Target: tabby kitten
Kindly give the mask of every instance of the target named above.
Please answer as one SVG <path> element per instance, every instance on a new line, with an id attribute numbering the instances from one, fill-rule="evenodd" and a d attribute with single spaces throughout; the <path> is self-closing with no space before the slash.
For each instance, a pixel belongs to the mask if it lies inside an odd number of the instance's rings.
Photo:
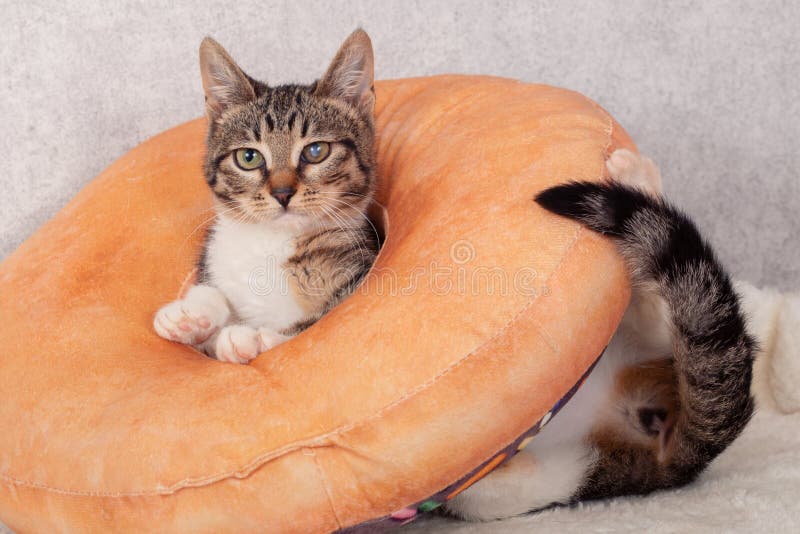
<path id="1" fill-rule="evenodd" d="M 642 189 L 659 190 L 661 177 L 652 162 L 624 149 L 613 153 L 607 164 L 615 183 L 571 183 L 544 191 L 535 200 L 551 212 L 572 218 L 613 239 L 626 261 L 634 287 L 632 301 L 615 336 L 583 386 L 526 449 L 447 504 L 450 512 L 468 519 L 485 520 L 508 517 L 556 504 L 631 494 L 643 494 L 689 483 L 739 435 L 754 411 L 750 389 L 755 343 L 746 330 L 745 321 L 730 279 L 692 222 L 668 203 Z"/>
<path id="2" fill-rule="evenodd" d="M 200 46 L 200 63 L 208 123 L 205 178 L 213 194 L 217 218 L 208 232 L 198 267 L 197 283 L 182 298 L 159 309 L 153 323 L 158 334 L 167 339 L 191 345 L 222 361 L 244 363 L 305 329 L 352 292 L 374 262 L 378 247 L 378 237 L 366 214 L 375 187 L 373 57 L 371 41 L 365 31 L 357 30 L 346 39 L 323 77 L 312 85 L 283 85 L 271 87 L 246 75 L 218 43 L 207 37 Z"/>

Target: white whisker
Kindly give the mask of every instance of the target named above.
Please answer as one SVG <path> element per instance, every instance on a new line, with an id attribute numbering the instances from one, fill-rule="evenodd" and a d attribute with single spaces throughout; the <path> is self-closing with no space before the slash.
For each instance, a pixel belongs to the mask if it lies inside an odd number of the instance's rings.
<path id="1" fill-rule="evenodd" d="M 329 216 L 336 219 L 338 228 L 343 232 L 351 235 L 354 239 L 354 243 L 362 257 L 365 260 L 370 257 L 365 238 L 357 233 L 352 231 L 353 229 L 357 229 L 357 227 L 347 226 L 345 220 L 334 211 L 337 210 L 336 206 L 330 205 L 319 205 Z"/>
<path id="2" fill-rule="evenodd" d="M 374 224 L 369 218 L 369 217 L 356 207 L 349 203 L 339 198 L 330 197 L 323 200 L 330 200 L 342 203 L 355 210 L 357 214 L 361 217 L 370 225 L 372 229 L 375 234 L 377 240 L 380 242 L 380 234 Z"/>
<path id="3" fill-rule="evenodd" d="M 225 209 L 221 211 L 217 211 L 216 205 L 208 210 L 204 210 L 204 213 L 213 209 L 215 213 L 210 217 L 204 220 L 196 226 L 194 228 L 184 239 L 178 249 L 180 252 L 188 241 L 197 231 L 206 226 L 221 215 L 225 215 L 238 208 L 238 206 L 232 206 Z"/>

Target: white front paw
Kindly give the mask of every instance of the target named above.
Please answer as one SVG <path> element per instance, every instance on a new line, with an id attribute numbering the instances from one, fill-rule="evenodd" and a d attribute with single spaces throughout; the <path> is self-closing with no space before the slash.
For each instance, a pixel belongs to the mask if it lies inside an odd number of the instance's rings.
<path id="1" fill-rule="evenodd" d="M 225 327 L 220 331 L 215 344 L 215 356 L 218 360 L 232 363 L 247 364 L 261 352 L 261 343 L 259 332 L 249 326 L 241 325 L 232 325 Z"/>
<path id="2" fill-rule="evenodd" d="M 195 345 L 204 342 L 219 328 L 210 315 L 205 313 L 201 310 L 193 309 L 184 300 L 179 300 L 166 305 L 157 312 L 154 321 L 154 327 L 157 333 L 162 337 L 169 340 L 182 343 Z"/>
<path id="3" fill-rule="evenodd" d="M 201 344 L 207 340 L 227 322 L 230 312 L 226 301 L 217 288 L 202 285 L 192 287 L 184 299 L 175 301 L 164 306 L 157 312 L 154 321 L 154 327 L 157 333 L 162 337 L 169 340 L 186 344 L 197 345 Z"/>
<path id="4" fill-rule="evenodd" d="M 258 332 L 261 352 L 267 351 L 291 338 L 265 327 L 259 327 Z"/>

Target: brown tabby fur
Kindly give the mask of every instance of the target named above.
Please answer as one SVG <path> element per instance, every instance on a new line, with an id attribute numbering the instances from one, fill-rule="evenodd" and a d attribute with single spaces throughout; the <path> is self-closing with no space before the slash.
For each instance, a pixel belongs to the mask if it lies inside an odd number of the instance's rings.
<path id="1" fill-rule="evenodd" d="M 352 291 L 373 263 L 379 244 L 377 231 L 365 215 L 375 189 L 375 170 L 372 73 L 372 48 L 367 34 L 358 29 L 345 41 L 323 78 L 310 85 L 285 85 L 270 87 L 246 75 L 217 42 L 206 38 L 201 49 L 209 125 L 205 171 L 207 181 L 216 198 L 218 210 L 245 221 L 254 222 L 271 219 L 282 209 L 269 194 L 277 189 L 295 189 L 287 211 L 314 217 L 317 224 L 302 233 L 294 242 L 294 253 L 283 267 L 290 272 L 290 289 L 308 317 L 283 332 L 292 336 L 310 325 Z M 268 161 L 256 171 L 241 171 L 234 162 L 232 154 L 240 147 L 267 147 Z M 332 152 L 322 163 L 312 165 L 300 159 L 297 149 L 316 141 L 330 142 Z M 211 283 L 204 253 L 199 265 L 199 283 Z M 365 88 L 354 87 L 357 74 L 369 83 Z"/>

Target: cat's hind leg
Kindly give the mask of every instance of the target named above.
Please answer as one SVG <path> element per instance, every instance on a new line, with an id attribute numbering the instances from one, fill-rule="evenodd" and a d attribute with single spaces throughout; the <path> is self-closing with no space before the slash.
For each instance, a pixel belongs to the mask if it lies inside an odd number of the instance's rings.
<path id="1" fill-rule="evenodd" d="M 450 513 L 464 519 L 476 521 L 487 521 L 520 515 L 556 504 L 569 503 L 581 484 L 594 460 L 593 451 L 581 443 L 566 443 L 540 450 L 525 449 L 447 503 L 445 509 Z"/>
<path id="2" fill-rule="evenodd" d="M 634 187 L 654 196 L 660 196 L 663 192 L 661 173 L 652 160 L 628 149 L 617 149 L 611 154 L 606 162 L 606 166 L 612 179 L 617 182 Z"/>

